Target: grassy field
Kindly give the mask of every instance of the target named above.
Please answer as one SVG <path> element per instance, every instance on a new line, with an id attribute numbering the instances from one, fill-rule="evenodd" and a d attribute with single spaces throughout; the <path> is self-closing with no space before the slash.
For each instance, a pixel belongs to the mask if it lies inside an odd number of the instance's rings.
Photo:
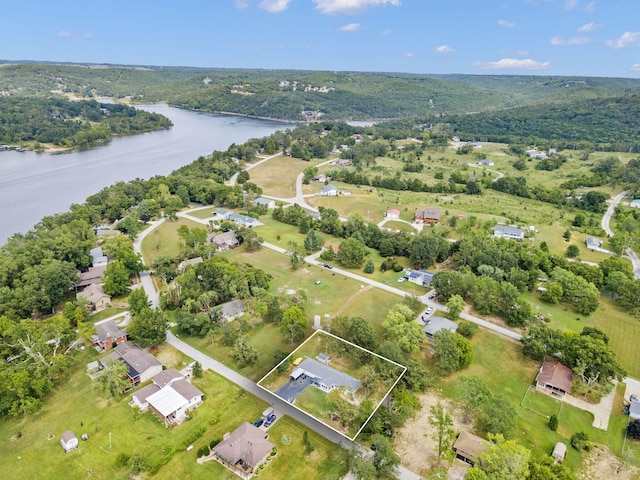
<path id="1" fill-rule="evenodd" d="M 303 170 L 320 162 L 322 160 L 314 159 L 309 162 L 295 158 L 286 156 L 278 156 L 250 170 L 250 181 L 260 186 L 263 190 L 264 194 L 277 197 L 284 198 L 294 197 L 296 193 L 296 181 L 297 177 Z"/>
<path id="2" fill-rule="evenodd" d="M 191 228 L 196 227 L 205 228 L 202 224 L 186 219 L 179 219 L 176 221 L 168 221 L 159 226 L 144 239 L 141 246 L 141 250 L 144 261 L 146 265 L 150 265 L 154 258 L 165 256 L 172 258 L 178 257 L 180 250 L 180 242 L 177 231 L 180 226 L 185 225 Z"/>
<path id="3" fill-rule="evenodd" d="M 439 385 L 443 395 L 457 402 L 458 395 L 456 381 L 459 375 L 475 375 L 483 379 L 493 393 L 503 395 L 515 407 L 517 415 L 517 425 L 512 435 L 519 443 L 528 448 L 537 456 L 545 456 L 549 454 L 558 440 L 568 445 L 570 436 L 579 431 L 585 431 L 593 442 L 608 445 L 615 453 L 620 454 L 623 436 L 621 431 L 626 425 L 626 416 L 614 409 L 608 432 L 591 427 L 593 419 L 591 414 L 566 404 L 559 405 L 555 399 L 528 389 L 537 374 L 539 363 L 523 356 L 519 345 L 502 339 L 498 336 L 480 330 L 473 340 L 474 352 L 474 360 L 471 366 L 464 371 L 443 379 Z M 582 456 L 576 451 L 569 447 L 565 464 L 574 470 L 582 461 Z M 559 425 L 557 432 L 549 430 L 547 416 L 558 411 Z M 618 395 L 625 390 L 620 386 Z M 617 397 L 620 402 L 615 405 L 621 405 L 621 398 Z"/>
<path id="4" fill-rule="evenodd" d="M 620 364 L 627 370 L 629 375 L 635 378 L 640 377 L 640 351 L 637 347 L 637 340 L 640 336 L 640 321 L 619 308 L 611 298 L 601 296 L 599 300 L 600 306 L 594 313 L 588 316 L 579 315 L 570 308 L 562 304 L 554 305 L 543 302 L 537 294 L 525 293 L 525 297 L 533 305 L 535 313 L 541 313 L 550 319 L 549 327 L 580 332 L 586 326 L 596 327 L 604 331 L 609 337 L 611 346 Z"/>

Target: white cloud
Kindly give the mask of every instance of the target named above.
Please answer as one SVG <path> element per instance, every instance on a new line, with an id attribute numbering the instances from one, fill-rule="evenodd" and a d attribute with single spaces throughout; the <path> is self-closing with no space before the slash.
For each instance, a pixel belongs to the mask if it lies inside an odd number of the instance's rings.
<path id="1" fill-rule="evenodd" d="M 320 11 L 323 14 L 356 14 L 369 9 L 367 8 L 390 4 L 388 5 L 398 6 L 401 4 L 400 0 L 313 0 L 316 5 L 316 9 Z"/>
<path id="2" fill-rule="evenodd" d="M 361 24 L 357 23 L 351 23 L 340 27 L 340 29 L 339 30 L 343 32 L 355 32 L 361 29 L 362 28 Z"/>
<path id="3" fill-rule="evenodd" d="M 405 57 L 408 58 L 412 58 L 414 57 L 414 53 L 410 52 L 409 52 L 405 54 Z"/>
<path id="4" fill-rule="evenodd" d="M 578 0 L 566 0 L 564 4 L 564 9 L 566 10 L 570 10 L 578 6 Z"/>
<path id="5" fill-rule="evenodd" d="M 630 46 L 640 46 L 640 32 L 626 32 L 617 39 L 615 40 L 609 40 L 605 42 L 605 45 L 611 48 L 615 49 L 619 49 L 624 48 Z"/>
<path id="6" fill-rule="evenodd" d="M 448 45 L 440 45 L 433 50 L 438 53 L 447 53 L 455 51 L 456 50 L 452 47 Z"/>
<path id="7" fill-rule="evenodd" d="M 507 28 L 511 28 L 515 27 L 516 24 L 513 22 L 508 22 L 507 20 L 501 19 L 496 23 L 501 26 Z"/>
<path id="8" fill-rule="evenodd" d="M 633 65 L 628 69 L 631 71 L 637 72 L 635 71 L 640 71 L 640 63 L 637 63 Z"/>
<path id="9" fill-rule="evenodd" d="M 66 31 L 59 31 L 56 35 L 60 37 L 69 38 L 79 39 L 83 39 L 92 38 L 93 35 L 90 33 L 77 34 L 72 32 Z"/>
<path id="10" fill-rule="evenodd" d="M 591 13 L 596 10 L 595 9 L 596 1 L 591 1 L 585 6 L 584 11 L 588 13 Z"/>
<path id="11" fill-rule="evenodd" d="M 531 54 L 532 53 L 526 50 L 518 50 L 516 53 L 517 55 L 522 56 L 530 56 Z"/>
<path id="12" fill-rule="evenodd" d="M 262 0 L 259 5 L 259 7 L 271 13 L 276 13 L 281 12 L 287 9 L 289 4 L 292 0 Z"/>
<path id="13" fill-rule="evenodd" d="M 392 32 L 392 30 L 390 29 L 388 29 L 381 32 L 380 32 L 379 36 L 387 36 L 391 34 Z"/>
<path id="14" fill-rule="evenodd" d="M 249 3 L 247 1 L 243 0 L 235 0 L 234 4 L 235 8 L 240 10 L 245 9 L 249 7 Z"/>
<path id="15" fill-rule="evenodd" d="M 597 23 L 593 22 L 591 22 L 584 25 L 583 25 L 576 30 L 579 32 L 590 32 L 598 29 L 602 27 L 602 24 Z"/>
<path id="16" fill-rule="evenodd" d="M 553 37 L 550 41 L 551 45 L 558 46 L 569 46 L 580 45 L 588 43 L 592 41 L 590 38 L 584 37 L 573 37 L 566 39 L 559 37 Z"/>
<path id="17" fill-rule="evenodd" d="M 477 62 L 472 66 L 485 70 L 519 69 L 524 70 L 537 70 L 546 69 L 551 67 L 551 62 L 538 62 L 531 59 L 520 59 L 505 58 L 492 62 Z"/>

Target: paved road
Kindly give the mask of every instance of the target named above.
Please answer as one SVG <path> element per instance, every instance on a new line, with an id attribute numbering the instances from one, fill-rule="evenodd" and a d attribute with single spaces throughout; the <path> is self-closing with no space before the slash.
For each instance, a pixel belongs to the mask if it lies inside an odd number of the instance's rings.
<path id="1" fill-rule="evenodd" d="M 143 287 L 151 304 L 152 308 L 157 309 L 160 305 L 158 292 L 156 290 L 150 271 L 146 270 L 147 271 L 140 272 L 139 276 Z M 142 255 L 141 248 L 142 241 L 156 228 L 166 221 L 165 217 L 161 219 L 153 222 L 133 240 L 133 246 L 134 252 Z"/>
<path id="2" fill-rule="evenodd" d="M 603 229 L 609 237 L 613 237 L 614 233 L 610 227 L 610 221 L 614 212 L 615 208 L 622 199 L 626 196 L 627 192 L 623 191 L 614 197 L 611 201 L 601 221 L 601 225 Z M 627 258 L 631 261 L 635 279 L 640 279 L 640 259 L 636 253 L 629 247 L 623 257 Z"/>
<path id="3" fill-rule="evenodd" d="M 199 362 L 205 370 L 210 369 L 269 404 L 280 414 L 285 414 L 331 441 L 345 448 L 353 448 L 358 444 L 355 444 L 309 415 L 299 410 L 275 395 L 259 387 L 254 382 L 239 374 L 225 365 L 215 360 L 177 338 L 173 333 L 167 330 L 167 342 L 181 352 Z M 401 480 L 421 480 L 420 476 L 401 466 L 397 477 Z"/>
<path id="4" fill-rule="evenodd" d="M 601 221 L 601 225 L 603 229 L 609 237 L 614 237 L 614 232 L 610 228 L 610 221 L 614 212 L 615 208 L 622 199 L 627 193 L 624 191 L 614 197 L 611 201 Z"/>

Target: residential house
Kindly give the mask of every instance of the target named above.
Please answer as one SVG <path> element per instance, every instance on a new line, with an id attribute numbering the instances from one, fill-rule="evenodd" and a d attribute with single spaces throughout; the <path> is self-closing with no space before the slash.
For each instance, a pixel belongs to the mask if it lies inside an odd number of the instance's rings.
<path id="1" fill-rule="evenodd" d="M 244 314 L 245 312 L 243 304 L 240 300 L 233 300 L 222 304 L 218 306 L 222 313 L 222 316 L 226 322 L 229 322 L 240 316 Z"/>
<path id="2" fill-rule="evenodd" d="M 434 274 L 430 272 L 421 270 L 414 270 L 409 273 L 407 279 L 408 281 L 416 284 L 422 286 L 428 286 L 433 278 Z"/>
<path id="3" fill-rule="evenodd" d="M 103 367 L 111 360 L 119 360 L 124 362 L 128 368 L 127 376 L 133 387 L 150 379 L 162 371 L 163 367 L 163 363 L 145 349 L 138 346 L 129 341 L 126 341 L 121 344 L 116 346 L 111 353 L 99 360 Z"/>
<path id="4" fill-rule="evenodd" d="M 566 393 L 570 391 L 572 380 L 572 370 L 558 361 L 557 359 L 550 357 L 546 357 L 542 365 L 536 378 L 536 389 L 560 398 L 564 397 Z"/>
<path id="5" fill-rule="evenodd" d="M 260 224 L 259 220 L 249 216 L 240 214 L 233 213 L 229 215 L 228 219 L 234 222 L 239 225 L 248 227 L 252 227 L 259 226 Z"/>
<path id="6" fill-rule="evenodd" d="M 414 217 L 416 223 L 429 223 L 433 222 L 434 224 L 438 224 L 440 219 L 440 209 L 436 207 L 428 207 L 423 210 L 416 210 Z"/>
<path id="7" fill-rule="evenodd" d="M 105 293 L 101 284 L 94 283 L 89 285 L 83 290 L 76 294 L 76 299 L 84 299 L 88 301 L 90 309 L 91 309 L 97 312 L 103 310 L 109 306 L 111 301 L 111 296 Z"/>
<path id="8" fill-rule="evenodd" d="M 209 234 L 207 238 L 207 243 L 212 243 L 216 246 L 216 250 L 220 252 L 228 250 L 230 248 L 234 248 L 240 245 L 239 241 L 234 230 L 230 230 L 221 234 Z"/>
<path id="9" fill-rule="evenodd" d="M 585 240 L 585 244 L 587 248 L 593 250 L 601 248 L 603 242 L 600 240 L 596 238 L 591 237 L 587 237 Z"/>
<path id="10" fill-rule="evenodd" d="M 216 218 L 217 219 L 228 219 L 229 217 L 233 212 L 230 211 L 225 209 L 219 209 L 213 212 L 212 211 L 212 216 Z"/>
<path id="11" fill-rule="evenodd" d="M 115 345 L 119 345 L 127 340 L 127 333 L 123 330 L 119 329 L 113 320 L 110 320 L 96 325 L 96 335 L 92 336 L 92 345 L 102 351 L 110 350 Z"/>
<path id="12" fill-rule="evenodd" d="M 310 358 L 306 358 L 293 370 L 289 379 L 296 380 L 303 375 L 310 379 L 312 385 L 327 393 L 338 388 L 342 388 L 346 391 L 352 393 L 356 392 L 361 387 L 361 382 L 357 379 L 345 373 L 328 366 L 320 362 Z"/>
<path id="13" fill-rule="evenodd" d="M 231 470 L 243 476 L 250 476 L 258 466 L 265 461 L 266 457 L 270 454 L 274 447 L 274 444 L 268 441 L 266 432 L 245 421 L 244 423 L 231 433 L 226 434 L 223 440 L 212 448 L 212 453 L 217 461 Z"/>
<path id="14" fill-rule="evenodd" d="M 71 430 L 68 430 L 63 433 L 61 437 L 60 442 L 65 452 L 70 452 L 68 451 L 75 450 L 78 446 L 78 439 L 75 435 Z"/>
<path id="15" fill-rule="evenodd" d="M 538 151 L 537 149 L 532 149 L 534 150 L 528 150 L 525 152 L 527 157 L 539 160 L 544 160 L 548 158 L 547 154 L 546 153 L 542 151 Z"/>
<path id="16" fill-rule="evenodd" d="M 95 267 L 106 266 L 108 262 L 108 257 L 104 253 L 101 247 L 96 247 L 90 250 L 90 254 L 92 258 L 92 266 Z"/>
<path id="17" fill-rule="evenodd" d="M 79 282 L 75 284 L 78 288 L 87 286 L 93 284 L 99 284 L 103 283 L 103 279 L 104 273 L 106 269 L 106 264 L 101 266 L 96 267 L 90 266 L 86 272 L 78 272 Z"/>
<path id="18" fill-rule="evenodd" d="M 345 159 L 340 159 L 335 162 L 336 167 L 337 166 L 340 167 L 344 167 L 349 166 L 352 164 L 351 160 Z M 348 150 L 349 148 L 348 146 L 344 145 L 340 147 L 347 147 L 342 149 Z"/>
<path id="19" fill-rule="evenodd" d="M 488 451 L 489 443 L 485 440 L 463 429 L 453 446 L 453 449 L 456 455 L 455 458 L 460 460 L 472 466 L 476 464 L 480 456 Z"/>
<path id="20" fill-rule="evenodd" d="M 188 411 L 197 407 L 202 401 L 204 393 L 183 378 L 171 381 L 171 382 L 154 393 L 152 393 L 145 399 L 151 411 L 168 426 L 179 424 L 186 419 Z"/>
<path id="21" fill-rule="evenodd" d="M 396 209 L 388 209 L 386 213 L 386 218 L 391 219 L 398 219 L 400 216 L 400 211 Z"/>
<path id="22" fill-rule="evenodd" d="M 275 200 L 262 197 L 257 197 L 253 202 L 254 205 L 259 206 L 265 206 L 269 209 L 275 209 L 276 205 L 276 201 Z"/>
<path id="23" fill-rule="evenodd" d="M 312 178 L 312 181 L 315 182 L 323 182 L 327 181 L 327 178 L 325 174 L 323 173 L 320 174 Z"/>
<path id="24" fill-rule="evenodd" d="M 196 265 L 203 262 L 203 258 L 199 256 L 194 258 L 182 261 L 178 264 L 177 268 L 180 272 L 184 271 L 187 267 Z"/>
<path id="25" fill-rule="evenodd" d="M 442 330 L 448 330 L 452 332 L 457 332 L 458 324 L 448 319 L 441 317 L 436 316 L 432 316 L 427 319 L 425 324 L 422 330 L 425 334 L 428 342 L 433 343 L 435 334 Z"/>
<path id="26" fill-rule="evenodd" d="M 514 239 L 512 240 L 522 241 L 524 238 L 524 231 L 518 228 L 509 226 L 501 225 L 495 225 L 493 236 L 497 238 Z"/>
<path id="27" fill-rule="evenodd" d="M 487 166 L 493 166 L 496 164 L 491 160 L 487 159 L 483 159 L 479 161 L 478 160 L 478 165 Z"/>
<path id="28" fill-rule="evenodd" d="M 323 186 L 320 192 L 321 196 L 337 196 L 339 191 L 338 188 L 333 185 L 329 184 L 324 186 Z"/>

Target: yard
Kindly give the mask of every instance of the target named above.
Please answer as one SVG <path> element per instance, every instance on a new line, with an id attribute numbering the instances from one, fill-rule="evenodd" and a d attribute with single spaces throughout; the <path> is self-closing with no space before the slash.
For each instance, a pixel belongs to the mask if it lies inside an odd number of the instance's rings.
<path id="1" fill-rule="evenodd" d="M 180 226 L 185 225 L 191 228 L 195 227 L 206 228 L 204 225 L 187 219 L 179 219 L 176 221 L 166 221 L 158 227 L 145 238 L 142 243 L 141 248 L 143 259 L 146 265 L 151 265 L 154 258 L 165 256 L 172 258 L 176 258 L 180 252 L 180 240 L 178 236 L 177 231 Z"/>

